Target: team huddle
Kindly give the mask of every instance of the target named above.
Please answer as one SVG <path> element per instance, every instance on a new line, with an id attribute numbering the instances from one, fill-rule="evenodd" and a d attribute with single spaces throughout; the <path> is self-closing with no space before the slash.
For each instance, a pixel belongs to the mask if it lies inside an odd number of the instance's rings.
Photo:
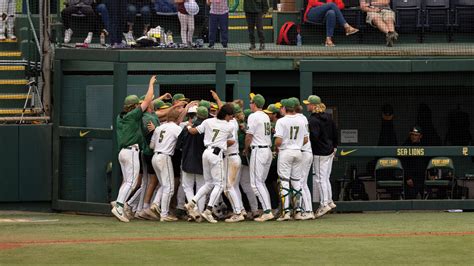
<path id="1" fill-rule="evenodd" d="M 155 76 L 150 79 L 147 93 L 141 98 L 132 94 L 125 98 L 123 110 L 117 117 L 116 130 L 119 152 L 118 156 L 123 176 L 123 181 L 116 201 L 112 202 L 112 212 L 121 222 L 129 222 L 132 218 L 173 222 L 179 219 L 170 212 L 170 203 L 175 192 L 175 168 L 171 160 L 176 150 L 182 154 L 179 164 L 180 183 L 177 189 L 177 210 L 185 210 L 189 221 L 217 223 L 220 218 L 230 223 L 251 220 L 262 222 L 274 219 L 278 221 L 315 219 L 321 217 L 336 207 L 333 202 L 329 178 L 337 145 L 336 127 L 330 116 L 325 113 L 325 106 L 317 95 L 312 95 L 302 102 L 311 114 L 308 118 L 302 114 L 302 106 L 298 98 L 284 99 L 263 109 L 266 100 L 259 94 L 250 93 L 250 109 L 243 110 L 243 101 L 237 100 L 230 103 L 223 103 L 215 92 L 211 91 L 215 104 L 205 100 L 191 101 L 182 94 L 175 94 L 172 98 L 169 92 L 153 100 Z M 273 160 L 276 164 L 279 186 L 279 205 L 277 209 L 273 208 L 266 181 Z M 306 180 L 311 172 L 318 186 L 319 208 L 313 213 L 311 194 Z M 227 215 L 221 216 L 216 208 L 230 202 L 230 209 Z M 249 207 L 244 206 L 244 193 Z"/>

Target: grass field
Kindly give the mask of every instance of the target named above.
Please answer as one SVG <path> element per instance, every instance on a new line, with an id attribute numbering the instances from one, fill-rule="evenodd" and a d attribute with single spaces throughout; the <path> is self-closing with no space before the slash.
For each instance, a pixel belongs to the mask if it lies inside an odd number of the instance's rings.
<path id="1" fill-rule="evenodd" d="M 275 222 L 262 223 L 248 222 L 236 224 L 212 224 L 204 223 L 200 224 L 184 222 L 166 223 L 143 221 L 133 221 L 127 224 L 120 223 L 111 217 L 59 214 L 7 212 L 0 212 L 0 265 L 16 263 L 31 264 L 71 263 L 88 264 L 143 264 L 221 264 L 225 263 L 240 264 L 342 264 L 471 264 L 474 260 L 474 213 L 414 212 L 396 212 L 344 214 L 330 214 L 319 220 L 281 223 Z"/>

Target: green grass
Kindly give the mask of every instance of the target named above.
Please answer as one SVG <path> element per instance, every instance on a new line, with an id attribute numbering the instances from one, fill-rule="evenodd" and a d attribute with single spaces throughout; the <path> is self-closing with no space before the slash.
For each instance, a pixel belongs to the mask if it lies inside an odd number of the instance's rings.
<path id="1" fill-rule="evenodd" d="M 17 248 L 0 250 L 0 264 L 21 263 L 30 264 L 71 263 L 90 264 L 118 263 L 125 264 L 152 263 L 163 264 L 221 264 L 231 262 L 235 264 L 313 264 L 318 263 L 339 264 L 343 263 L 360 264 L 388 263 L 393 264 L 442 264 L 451 263 L 468 264 L 473 262 L 474 234 L 469 234 L 460 236 L 406 235 L 406 233 L 449 232 L 472 232 L 474 228 L 474 213 L 413 212 L 389 213 L 331 214 L 319 220 L 312 221 L 279 223 L 275 222 L 264 223 L 248 222 L 237 224 L 199 224 L 183 222 L 169 223 L 134 221 L 128 224 L 120 223 L 111 217 L 105 217 L 59 214 L 17 213 L 0 213 L 0 219 L 11 218 L 27 218 L 58 219 L 58 222 L 30 223 L 8 223 L 0 222 L 0 244 L 25 241 L 82 240 L 75 243 L 45 243 L 27 244 Z M 156 238 L 204 237 L 271 236 L 284 236 L 296 234 L 296 237 L 285 239 L 256 239 L 160 240 Z M 401 236 L 381 236 L 365 237 L 364 234 L 405 234 Z M 116 242 L 102 242 L 88 243 L 84 240 L 106 240 L 123 239 Z M 155 238 L 154 240 L 130 240 L 130 238 Z M 310 234 L 313 238 L 298 237 Z"/>

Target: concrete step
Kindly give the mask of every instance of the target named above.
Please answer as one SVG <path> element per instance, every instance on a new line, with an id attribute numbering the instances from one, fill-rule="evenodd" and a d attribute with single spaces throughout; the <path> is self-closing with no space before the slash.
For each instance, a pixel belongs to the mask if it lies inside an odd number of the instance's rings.
<path id="1" fill-rule="evenodd" d="M 0 51 L 0 60 L 21 60 L 22 58 L 22 53 L 19 51 L 6 51 L 2 50 L 4 51 Z"/>
<path id="2" fill-rule="evenodd" d="M 0 79 L 19 79 L 25 77 L 25 66 L 19 65 L 0 65 Z"/>
<path id="3" fill-rule="evenodd" d="M 7 93 L 3 94 L 0 94 L 0 108 L 23 108 L 24 105 L 27 100 L 29 105 L 29 99 L 33 98 L 31 97 L 33 96 L 26 94 L 28 93 L 24 93 L 14 94 Z"/>
<path id="4" fill-rule="evenodd" d="M 0 93 L 16 94 L 21 93 L 27 93 L 29 88 L 25 85 L 29 82 L 28 81 L 24 79 L 0 79 Z"/>
<path id="5" fill-rule="evenodd" d="M 18 41 L 16 40 L 2 40 L 4 41 L 0 41 L 0 51 L 6 51 L 17 50 L 18 48 Z"/>
<path id="6" fill-rule="evenodd" d="M 229 28 L 233 26 L 247 26 L 247 24 L 245 14 L 241 13 L 243 14 L 239 14 L 231 15 L 229 17 Z M 266 15 L 263 20 L 264 26 L 272 25 L 272 15 Z"/>

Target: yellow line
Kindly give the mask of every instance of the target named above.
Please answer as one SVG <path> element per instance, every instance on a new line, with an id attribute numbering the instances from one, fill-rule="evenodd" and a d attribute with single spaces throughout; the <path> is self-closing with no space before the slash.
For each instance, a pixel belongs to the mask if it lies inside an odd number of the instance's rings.
<path id="1" fill-rule="evenodd" d="M 12 80 L 6 79 L 0 79 L 0 85 L 26 85 L 28 81 L 27 80 L 17 79 Z"/>
<path id="2" fill-rule="evenodd" d="M 21 71 L 25 70 L 25 66 L 17 66 L 11 65 L 13 66 L 0 66 L 0 71 Z"/>
<path id="3" fill-rule="evenodd" d="M 247 26 L 229 26 L 229 30 L 247 30 Z M 264 26 L 263 29 L 266 30 L 273 30 L 273 26 Z"/>
<path id="4" fill-rule="evenodd" d="M 244 15 L 231 15 L 230 14 L 229 19 L 244 19 L 247 17 Z M 265 15 L 264 18 L 272 18 L 272 15 Z"/>
<path id="5" fill-rule="evenodd" d="M 16 43 L 17 42 L 16 38 L 15 40 L 7 39 L 5 40 L 1 40 L 0 43 Z"/>
<path id="6" fill-rule="evenodd" d="M 21 52 L 19 51 L 2 51 L 4 52 L 0 52 L 0 57 L 17 57 L 21 56 Z"/>
<path id="7" fill-rule="evenodd" d="M 26 98 L 31 99 L 31 95 L 23 94 L 0 94 L 0 100 L 15 100 L 28 99 Z"/>
<path id="8" fill-rule="evenodd" d="M 0 109 L 0 115 L 8 115 L 17 114 L 21 114 L 23 113 L 23 109 Z M 25 114 L 32 114 L 37 113 L 29 109 L 26 109 L 24 113 Z"/>

